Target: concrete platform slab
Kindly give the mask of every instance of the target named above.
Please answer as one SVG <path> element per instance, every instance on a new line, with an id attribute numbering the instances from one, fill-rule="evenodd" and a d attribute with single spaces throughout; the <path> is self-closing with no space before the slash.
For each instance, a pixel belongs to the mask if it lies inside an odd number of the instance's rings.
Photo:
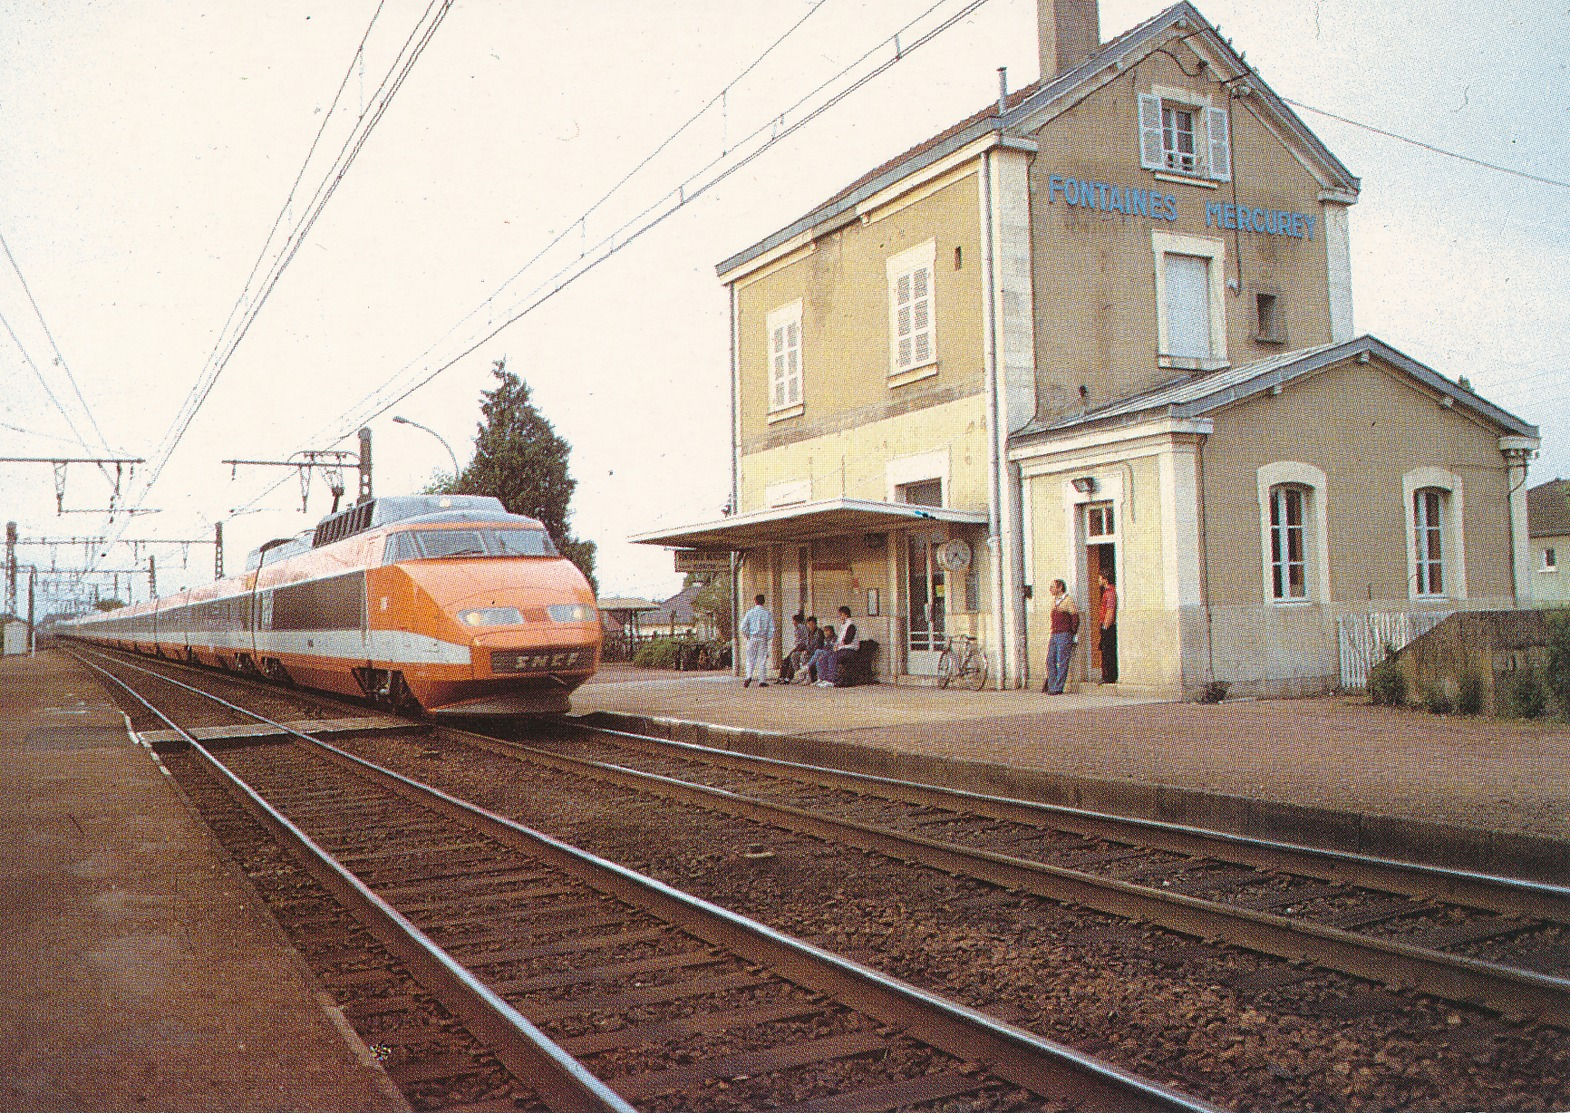
<path id="1" fill-rule="evenodd" d="M 1153 701 L 1094 687 L 1060 697 L 1034 692 L 963 692 L 884 685 L 839 689 L 776 685 L 744 689 L 735 676 L 646 671 L 610 664 L 574 694 L 574 716 L 616 718 L 620 725 L 699 743 L 1002 794 L 1417 860 L 1570 883 L 1570 727 L 1561 722 L 1511 722 L 1372 707 L 1361 697 L 1231 702 L 1215 705 Z"/>
<path id="2" fill-rule="evenodd" d="M 55 1111 L 387 1111 L 407 1108 L 400 1094 L 307 976 L 287 942 L 148 752 L 129 738 L 121 716 L 92 674 L 58 653 L 0 658 L 0 974 L 0 1109 Z"/>

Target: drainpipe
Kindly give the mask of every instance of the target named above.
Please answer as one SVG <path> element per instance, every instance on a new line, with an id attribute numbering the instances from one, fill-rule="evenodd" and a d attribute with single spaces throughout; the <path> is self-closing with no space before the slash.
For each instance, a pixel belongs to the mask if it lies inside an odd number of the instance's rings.
<path id="1" fill-rule="evenodd" d="M 737 296 L 735 283 L 727 284 L 730 306 L 730 383 L 731 405 L 731 478 L 729 502 L 729 515 L 740 513 L 739 500 L 740 417 L 739 406 L 739 332 L 737 322 Z M 741 558 L 732 550 L 731 567 L 731 596 L 733 660 L 733 674 L 741 674 L 744 670 L 739 630 L 741 593 L 740 588 Z"/>
<path id="2" fill-rule="evenodd" d="M 993 155 L 990 150 L 983 155 L 981 168 L 982 218 L 981 224 L 984 367 L 989 435 L 988 456 L 988 532 L 989 572 L 999 645 L 998 669 L 995 689 L 1012 689 L 1020 686 L 1016 647 L 1016 628 L 1011 606 L 1014 598 L 1013 563 L 1004 560 L 1002 520 L 1003 491 L 1002 472 L 1006 458 L 1006 441 L 999 395 L 998 347 L 995 290 L 995 248 L 993 240 Z"/>

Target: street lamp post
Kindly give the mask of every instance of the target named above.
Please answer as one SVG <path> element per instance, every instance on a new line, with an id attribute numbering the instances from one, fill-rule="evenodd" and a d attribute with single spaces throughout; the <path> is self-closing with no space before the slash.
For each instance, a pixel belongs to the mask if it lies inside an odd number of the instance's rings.
<path id="1" fill-rule="evenodd" d="M 459 475 L 459 469 L 455 453 L 445 439 L 431 428 L 402 416 L 393 416 L 393 422 L 400 424 L 409 425 L 426 432 L 434 437 L 441 443 L 451 459 L 453 468 L 452 476 L 455 483 Z"/>

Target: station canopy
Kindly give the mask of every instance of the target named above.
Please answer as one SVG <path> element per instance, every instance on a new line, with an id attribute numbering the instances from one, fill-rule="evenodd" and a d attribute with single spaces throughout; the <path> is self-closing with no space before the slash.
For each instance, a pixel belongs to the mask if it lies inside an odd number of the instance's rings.
<path id="1" fill-rule="evenodd" d="M 824 501 L 789 505 L 740 514 L 700 524 L 630 536 L 630 542 L 707 551 L 745 551 L 762 546 L 861 533 L 887 531 L 917 526 L 924 522 L 963 525 L 987 525 L 986 513 L 912 504 L 864 500 L 840 497 Z"/>

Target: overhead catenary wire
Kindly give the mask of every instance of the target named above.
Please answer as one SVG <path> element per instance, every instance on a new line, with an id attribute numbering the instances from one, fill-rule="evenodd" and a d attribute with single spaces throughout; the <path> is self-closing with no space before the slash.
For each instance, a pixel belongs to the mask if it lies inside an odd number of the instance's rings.
<path id="1" fill-rule="evenodd" d="M 1450 158 L 1455 159 L 1493 171 L 1541 184 L 1570 189 L 1570 182 L 1554 179 L 1507 167 L 1456 152 L 1309 105 L 1291 98 L 1283 97 L 1283 101 L 1297 108 L 1361 129 Z"/>
<path id="2" fill-rule="evenodd" d="M 73 371 L 60 349 L 17 260 L 4 236 L 0 232 L 0 245 L 18 279 L 60 367 L 64 371 L 71 388 L 98 440 L 96 445 L 89 444 L 77 431 L 69 416 L 53 393 L 49 392 L 50 397 L 61 410 L 78 441 L 84 449 L 107 455 L 113 451 L 82 391 Z M 42 381 L 42 373 L 7 322 L 7 330 L 29 363 Z"/>
<path id="3" fill-rule="evenodd" d="M 908 43 L 900 37 L 944 5 L 939 0 L 893 33 L 744 137 L 660 196 L 656 201 L 595 242 L 594 247 L 536 285 L 506 312 L 502 321 L 490 327 L 448 359 L 407 386 L 397 387 L 397 382 L 420 358 L 381 385 L 358 415 L 342 417 L 348 421 L 332 436 L 337 442 L 351 436 L 364 423 L 390 409 L 607 260 L 810 123 L 910 55 L 984 6 L 990 0 L 972 0 Z M 895 53 L 783 128 L 779 124 L 891 45 Z M 480 313 L 527 270 L 529 265 L 500 286 L 459 324 Z M 704 181 L 693 183 L 718 167 L 722 168 Z M 260 500 L 272 491 L 271 487 L 254 499 Z"/>
<path id="4" fill-rule="evenodd" d="M 138 501 L 143 500 L 157 483 L 165 466 L 278 282 L 355 159 L 451 7 L 454 0 L 432 0 L 372 96 L 372 104 L 362 110 L 350 134 L 310 200 L 303 216 L 296 222 L 248 307 L 236 318 L 232 313 L 229 322 L 236 323 L 232 337 L 225 340 L 222 333 L 211 357 L 154 455 Z"/>
<path id="5" fill-rule="evenodd" d="M 498 293 L 514 282 L 551 250 L 576 231 L 582 232 L 586 227 L 586 222 L 631 181 L 717 105 L 723 105 L 728 94 L 830 1 L 817 0 L 806 13 L 781 34 L 701 107 L 649 152 L 603 194 L 542 247 L 517 271 L 497 288 Z M 429 355 L 494 298 L 494 292 L 484 303 L 455 324 L 440 338 L 401 370 L 399 375 Z M 375 388 L 343 413 L 345 417 L 372 403 L 382 388 Z"/>
<path id="6" fill-rule="evenodd" d="M 677 186 L 666 190 L 659 199 L 595 243 L 602 254 L 591 257 L 588 247 L 571 263 L 535 287 L 508 311 L 505 319 L 462 346 L 461 350 L 404 388 L 397 383 L 468 321 L 485 311 L 517 279 L 571 232 L 581 228 L 585 218 L 703 114 L 724 101 L 724 95 L 824 5 L 821 0 L 653 152 L 518 271 L 421 354 L 340 417 L 337 423 L 321 429 L 311 441 L 343 442 L 368 421 L 385 413 L 506 329 L 692 202 L 928 43 L 987 4 L 990 0 L 972 0 L 909 43 L 900 38 L 940 9 L 947 0 L 937 0 L 894 32 L 738 141 L 727 143 L 723 152 L 683 178 Z M 892 45 L 895 49 L 891 56 L 788 126 L 780 127 L 780 122 Z M 281 477 L 232 510 L 236 514 L 250 511 L 287 481 Z M 690 182 L 728 160 L 732 164 L 694 189 Z M 757 140 L 760 145 L 743 156 L 731 156 Z"/>
<path id="7" fill-rule="evenodd" d="M 338 109 L 339 101 L 357 69 L 361 71 L 363 80 L 363 63 L 366 46 L 385 6 L 386 0 L 380 0 L 344 73 L 309 147 L 284 201 L 270 228 L 256 259 L 229 314 L 217 335 L 222 338 L 242 308 L 277 232 L 294 203 L 296 194 L 321 140 Z"/>

